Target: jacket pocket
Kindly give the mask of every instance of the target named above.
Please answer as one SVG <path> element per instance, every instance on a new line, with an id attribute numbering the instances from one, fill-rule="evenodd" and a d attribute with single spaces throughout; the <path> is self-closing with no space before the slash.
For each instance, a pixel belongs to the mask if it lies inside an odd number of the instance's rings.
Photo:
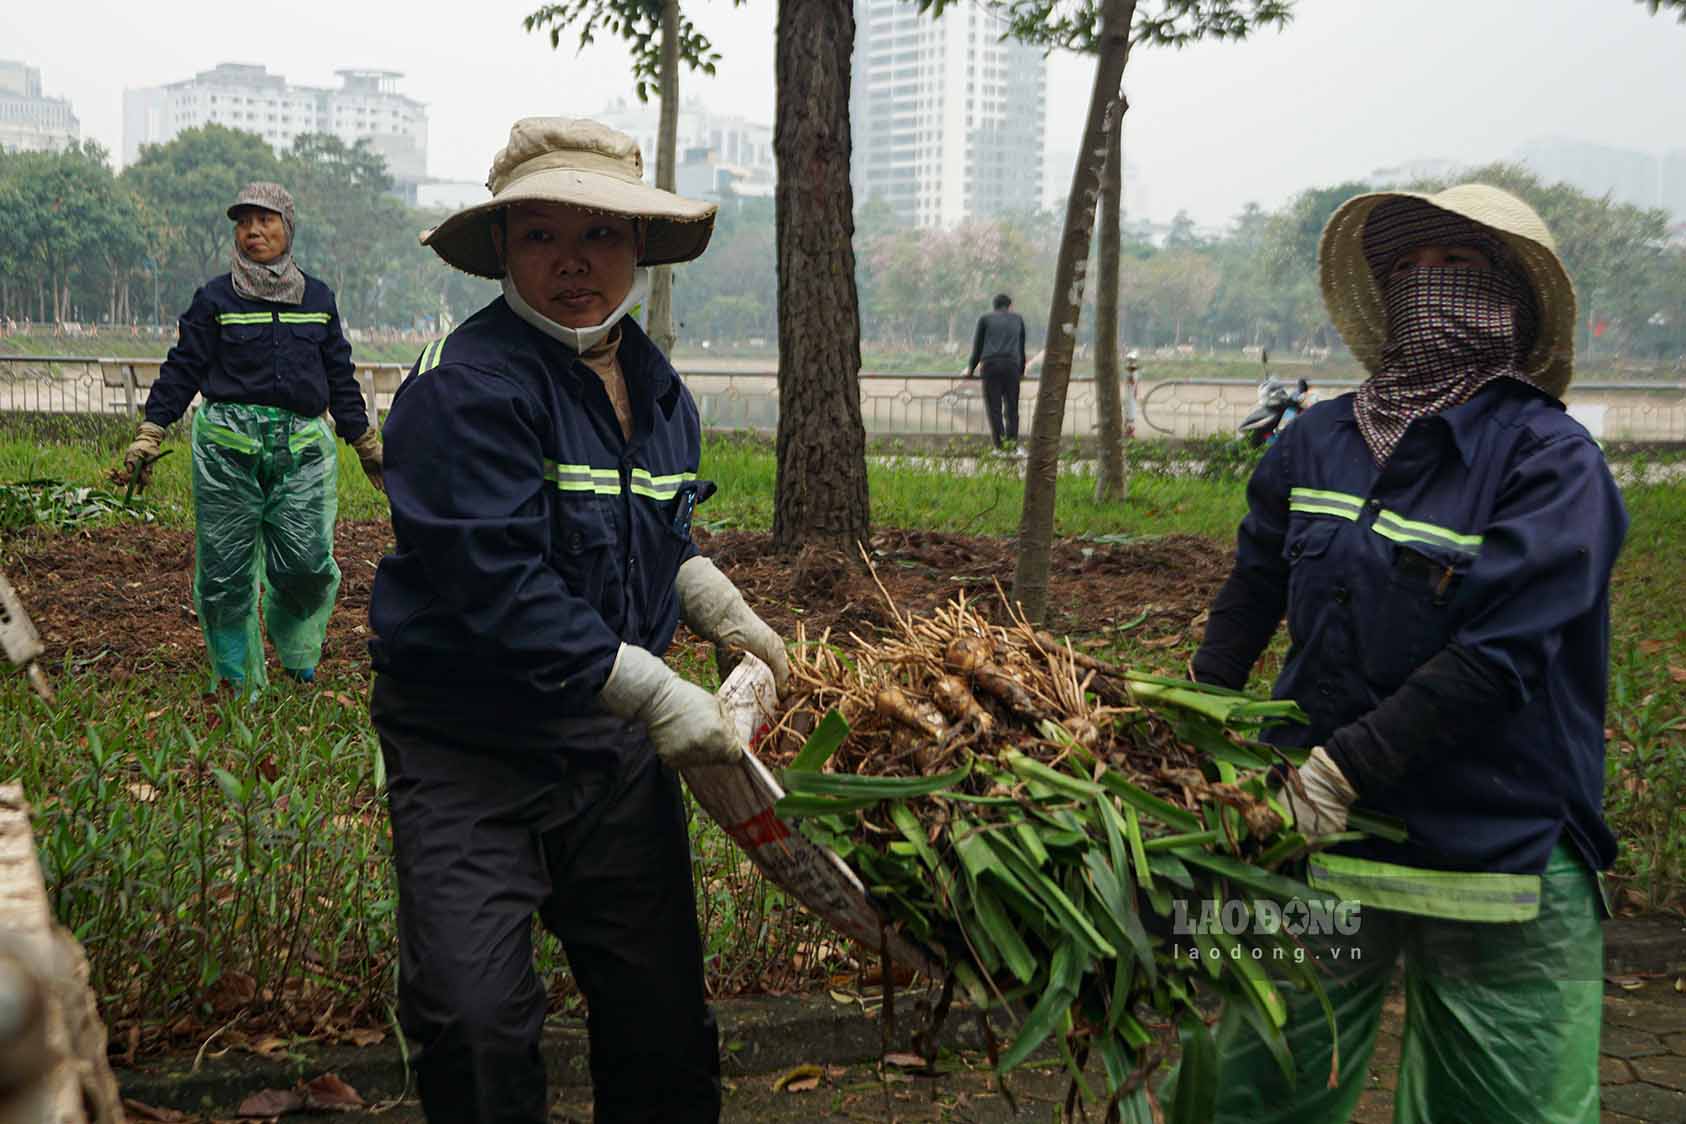
<path id="1" fill-rule="evenodd" d="M 321 366 L 321 349 L 327 337 L 327 325 L 318 323 L 288 323 L 281 329 L 284 333 L 284 341 L 291 365 L 297 370 L 314 371 Z"/>
<path id="2" fill-rule="evenodd" d="M 1316 633 L 1329 609 L 1335 578 L 1327 556 L 1341 523 L 1329 518 L 1301 517 L 1292 520 L 1283 544 L 1282 556 L 1289 566 L 1287 618 L 1291 641 L 1297 647 Z"/>
<path id="3" fill-rule="evenodd" d="M 616 537 L 609 513 L 605 509 L 606 500 L 596 495 L 563 493 L 552 497 L 554 535 L 551 554 L 555 567 L 572 593 L 590 602 L 611 623 L 611 601 L 618 610 L 620 584 L 616 579 Z"/>
<path id="4" fill-rule="evenodd" d="M 248 377 L 266 372 L 272 362 L 274 346 L 273 335 L 274 327 L 266 323 L 225 323 L 220 326 L 218 339 L 221 364 L 226 371 L 237 377 Z"/>
<path id="5" fill-rule="evenodd" d="M 1382 600 L 1370 615 L 1363 656 L 1366 675 L 1381 694 L 1390 693 L 1451 640 L 1455 625 L 1453 603 L 1474 557 L 1469 554 L 1424 543 L 1394 543 Z"/>

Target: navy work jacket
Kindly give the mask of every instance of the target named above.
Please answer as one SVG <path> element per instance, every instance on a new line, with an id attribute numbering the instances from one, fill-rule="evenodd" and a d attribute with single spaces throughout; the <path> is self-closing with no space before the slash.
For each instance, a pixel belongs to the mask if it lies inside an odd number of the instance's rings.
<path id="1" fill-rule="evenodd" d="M 1410 769 L 1382 792 L 1360 792 L 1358 806 L 1403 818 L 1411 839 L 1400 845 L 1371 839 L 1346 849 L 1360 857 L 1431 869 L 1539 874 L 1561 835 L 1595 871 L 1612 863 L 1616 844 L 1602 817 L 1610 575 L 1626 531 L 1626 512 L 1600 449 L 1555 399 L 1518 380 L 1498 378 L 1464 404 L 1412 423 L 1384 466 L 1378 469 L 1357 427 L 1350 395 L 1315 405 L 1285 430 L 1257 467 L 1248 488 L 1249 512 L 1239 530 L 1236 568 L 1268 622 L 1258 635 L 1261 649 L 1286 609 L 1291 645 L 1273 694 L 1300 702 L 1311 724 L 1278 728 L 1273 741 L 1311 747 L 1374 709 L 1426 661 L 1452 643 L 1476 657 L 1502 681 L 1509 710 L 1477 744 L 1408 746 Z M 1239 686 L 1233 669 L 1213 677 Z"/>
<path id="2" fill-rule="evenodd" d="M 697 480 L 701 430 L 694 401 L 666 359 L 631 318 L 622 319 L 618 356 L 635 416 L 633 437 L 624 438 L 601 380 L 570 349 L 527 324 L 499 297 L 423 353 L 397 394 L 383 429 L 385 476 L 397 548 L 378 565 L 371 605 L 373 667 L 412 688 L 423 685 L 461 697 L 463 705 L 514 727 L 591 714 L 623 641 L 661 656 L 677 628 L 676 575 L 681 564 L 697 552 L 690 535 L 693 506 L 713 488 Z"/>
<path id="3" fill-rule="evenodd" d="M 230 274 L 221 275 L 198 289 L 187 312 L 180 318 L 178 342 L 170 351 L 146 402 L 145 419 L 166 427 L 182 416 L 196 392 L 209 401 L 279 407 L 310 418 L 331 410 L 339 437 L 353 442 L 369 427 L 363 397 L 355 376 L 351 345 L 344 337 L 333 293 L 323 282 L 307 275 L 304 297 L 298 306 L 247 298 L 235 291 Z"/>

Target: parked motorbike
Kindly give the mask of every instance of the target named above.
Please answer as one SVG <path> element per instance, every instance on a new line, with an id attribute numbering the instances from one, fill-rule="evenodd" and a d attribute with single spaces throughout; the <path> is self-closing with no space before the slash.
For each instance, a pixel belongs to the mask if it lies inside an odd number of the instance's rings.
<path id="1" fill-rule="evenodd" d="M 1312 403 L 1312 395 L 1308 380 L 1300 378 L 1290 385 L 1266 371 L 1258 387 L 1258 406 L 1239 424 L 1238 429 L 1255 447 L 1267 445 L 1275 440 L 1278 434 Z"/>

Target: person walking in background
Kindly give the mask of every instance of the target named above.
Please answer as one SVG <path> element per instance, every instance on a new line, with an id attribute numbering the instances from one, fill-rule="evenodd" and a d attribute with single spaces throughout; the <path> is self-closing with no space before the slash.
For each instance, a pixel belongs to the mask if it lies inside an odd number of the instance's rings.
<path id="1" fill-rule="evenodd" d="M 1357 931 L 1307 942 L 1325 969 L 1326 998 L 1293 994 L 1283 1033 L 1298 1079 L 1286 1080 L 1269 1045 L 1233 1016 L 1219 1033 L 1219 1122 L 1330 1124 L 1347 1120 L 1360 1093 L 1396 965 L 1403 960 L 1406 1013 L 1393 1120 L 1597 1124 L 1604 912 L 1595 872 L 1612 864 L 1617 844 L 1602 814 L 1611 573 L 1628 525 L 1620 494 L 1597 443 L 1565 410 L 1576 324 L 1574 291 L 1544 222 L 1520 199 L 1494 187 L 1469 183 L 1429 196 L 1392 192 L 1357 196 L 1335 211 L 1320 240 L 1321 288 L 1332 321 L 1371 377 L 1354 393 L 1312 406 L 1272 444 L 1252 476 L 1233 572 L 1217 597 L 1191 670 L 1199 681 L 1241 689 L 1286 612 L 1291 642 L 1273 693 L 1302 705 L 1309 724 L 1278 727 L 1270 740 L 1311 751 L 1281 789 L 1295 829 L 1309 838 L 1345 831 L 1350 805 L 1404 821 L 1403 842 L 1369 837 L 1312 854 L 1305 873 L 1312 888 L 1362 909 Z M 1339 1040 L 1337 1075 L 1323 1008 L 1332 1003 Z"/>
<path id="2" fill-rule="evenodd" d="M 987 412 L 993 445 L 998 451 L 1016 445 L 1019 425 L 1019 387 L 1026 367 L 1025 326 L 1022 317 L 1012 311 L 1010 296 L 1000 293 L 993 299 L 993 310 L 978 319 L 970 359 L 966 371 L 966 378 L 975 377 L 981 365 Z"/>
<path id="3" fill-rule="evenodd" d="M 179 335 L 146 402 L 145 418 L 123 461 L 131 479 L 144 488 L 167 427 L 181 417 L 197 393 L 204 401 L 192 419 L 191 438 L 196 540 L 193 598 L 211 662 L 211 691 L 225 681 L 237 691 L 254 691 L 266 685 L 264 649 L 259 627 L 258 593 L 264 590 L 263 617 L 285 672 L 300 682 L 313 681 L 341 576 L 332 552 L 337 506 L 337 451 L 322 414 L 331 410 L 336 433 L 356 450 L 372 485 L 382 488 L 382 456 L 378 432 L 370 427 L 333 293 L 324 283 L 303 273 L 292 257 L 295 223 L 293 198 L 280 184 L 255 182 L 244 187 L 226 213 L 234 223 L 232 270 L 201 286 L 179 324 Z"/>

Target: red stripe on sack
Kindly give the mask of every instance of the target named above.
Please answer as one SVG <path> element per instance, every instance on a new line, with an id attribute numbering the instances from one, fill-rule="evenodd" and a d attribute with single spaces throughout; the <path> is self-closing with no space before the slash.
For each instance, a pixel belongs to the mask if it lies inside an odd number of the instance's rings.
<path id="1" fill-rule="evenodd" d="M 791 834 L 785 824 L 774 815 L 771 809 L 767 809 L 737 825 L 725 828 L 727 832 L 742 848 L 751 849 L 782 840 Z"/>

